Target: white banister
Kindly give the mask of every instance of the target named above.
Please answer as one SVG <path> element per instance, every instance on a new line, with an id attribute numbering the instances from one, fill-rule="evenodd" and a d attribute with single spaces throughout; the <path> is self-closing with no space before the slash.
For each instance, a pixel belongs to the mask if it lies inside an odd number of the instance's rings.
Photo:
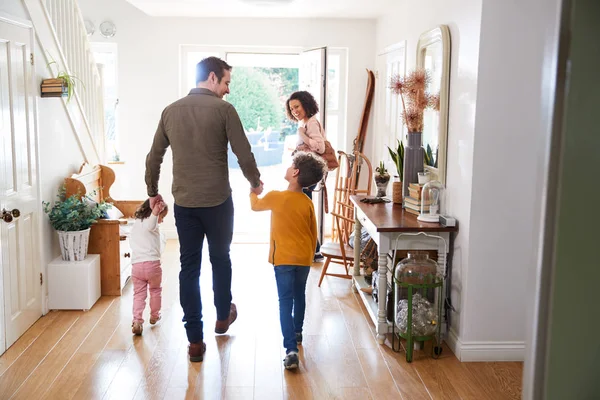
<path id="1" fill-rule="evenodd" d="M 52 26 L 61 54 L 51 56 L 61 58 L 64 69 L 69 75 L 76 76 L 74 96 L 72 100 L 76 101 L 82 112 L 87 126 L 98 158 L 100 162 L 105 162 L 105 139 L 103 93 L 102 79 L 88 41 L 84 21 L 76 0 L 39 0 Z"/>

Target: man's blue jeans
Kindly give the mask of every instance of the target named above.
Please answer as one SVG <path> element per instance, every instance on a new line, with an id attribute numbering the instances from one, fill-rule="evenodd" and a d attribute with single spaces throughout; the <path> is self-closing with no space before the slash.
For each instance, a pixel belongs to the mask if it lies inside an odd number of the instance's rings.
<path id="1" fill-rule="evenodd" d="M 310 266 L 296 266 L 282 265 L 274 267 L 279 299 L 280 317 L 281 328 L 284 339 L 282 344 L 286 349 L 286 353 L 293 351 L 297 352 L 298 350 L 296 339 L 296 333 L 302 332 L 306 304 L 305 299 L 305 291 L 307 279 L 310 271 Z"/>
<path id="2" fill-rule="evenodd" d="M 230 196 L 225 202 L 215 207 L 197 208 L 188 208 L 179 206 L 175 203 L 174 210 L 175 219 L 180 245 L 180 256 L 181 270 L 179 276 L 180 286 L 180 302 L 183 309 L 185 326 L 188 339 L 191 344 L 203 341 L 202 305 L 199 281 L 204 237 L 206 236 L 209 248 L 209 255 L 213 273 L 213 281 L 214 303 L 216 308 L 218 320 L 228 320 L 232 298 L 231 291 L 232 272 L 230 256 L 230 248 L 233 232 L 234 211 L 232 199 Z"/>

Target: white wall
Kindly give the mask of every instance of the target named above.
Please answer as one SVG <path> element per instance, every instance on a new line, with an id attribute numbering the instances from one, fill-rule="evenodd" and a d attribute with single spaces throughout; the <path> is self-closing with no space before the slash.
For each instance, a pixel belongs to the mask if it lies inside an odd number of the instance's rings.
<path id="1" fill-rule="evenodd" d="M 427 0 L 409 3 L 402 2 L 390 10 L 387 16 L 378 20 L 376 48 L 378 53 L 388 46 L 406 40 L 407 50 L 407 73 L 416 67 L 416 45 L 421 34 L 441 24 L 449 25 L 451 40 L 451 59 L 448 139 L 446 212 L 457 219 L 459 223 L 459 232 L 456 238 L 453 262 L 452 301 L 458 312 L 452 315 L 452 326 L 458 335 L 461 335 L 464 303 L 463 298 L 466 273 L 469 263 L 469 227 L 473 168 L 472 165 L 477 84 L 481 4 L 482 0 L 463 0 L 450 2 L 435 0 Z M 370 149 L 369 156 L 380 156 L 381 149 Z M 394 147 L 395 138 L 390 138 L 384 144 Z M 376 132 L 385 132 L 377 126 L 384 124 L 377 121 Z M 372 144 L 381 142 L 373 137 Z M 379 76 L 385 76 L 384 69 Z"/>
<path id="2" fill-rule="evenodd" d="M 80 0 L 79 4 L 85 18 L 90 19 L 97 27 L 103 20 L 112 20 L 118 29 L 114 38 L 104 39 L 97 32 L 90 40 L 116 42 L 118 46 L 119 70 L 119 106 L 118 110 L 121 156 L 125 163 L 117 173 L 128 178 L 126 187 L 116 188 L 114 194 L 121 198 L 143 199 L 146 195 L 144 178 L 145 160 L 161 113 L 165 106 L 179 98 L 180 53 L 178 48 L 182 44 L 241 46 L 297 47 L 308 48 L 325 45 L 336 47 L 347 47 L 349 59 L 347 125 L 348 137 L 346 151 L 357 132 L 364 100 L 367 75 L 364 68 L 374 68 L 374 55 L 375 21 L 371 20 L 269 19 L 229 19 L 165 18 L 149 17 L 123 0 Z M 171 155 L 167 153 L 158 188 L 172 205 L 171 188 Z M 165 221 L 165 231 L 174 226 L 171 213 Z"/>
<path id="3" fill-rule="evenodd" d="M 482 11 L 482 19 L 477 111 L 473 164 L 473 188 L 471 208 L 468 279 L 465 285 L 466 296 L 464 315 L 465 325 L 461 331 L 461 340 L 474 344 L 485 342 L 506 343 L 505 354 L 512 354 L 514 358 L 523 359 L 523 347 L 527 331 L 534 321 L 528 310 L 534 305 L 527 292 L 535 289 L 534 273 L 536 261 L 542 197 L 541 186 L 548 166 L 540 167 L 539 158 L 545 154 L 550 130 L 551 99 L 554 89 L 552 80 L 556 63 L 556 45 L 558 33 L 559 0 L 524 0 L 519 2 L 485 2 Z"/>

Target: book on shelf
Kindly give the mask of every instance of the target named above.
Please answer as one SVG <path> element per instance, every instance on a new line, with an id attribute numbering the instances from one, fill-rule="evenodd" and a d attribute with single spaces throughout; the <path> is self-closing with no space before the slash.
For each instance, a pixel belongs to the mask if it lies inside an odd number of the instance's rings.
<path id="1" fill-rule="evenodd" d="M 42 92 L 41 95 L 41 97 L 62 97 L 67 95 L 67 92 Z"/>
<path id="2" fill-rule="evenodd" d="M 61 78 L 49 78 L 51 79 L 46 79 L 42 81 L 42 85 L 65 85 L 65 80 Z"/>
<path id="3" fill-rule="evenodd" d="M 41 87 L 44 88 L 65 88 L 66 90 L 67 86 L 66 85 L 56 84 L 51 84 L 45 85 L 47 84 L 42 84 Z"/>
<path id="4" fill-rule="evenodd" d="M 68 89 L 65 87 L 59 86 L 55 86 L 57 87 L 51 86 L 53 87 L 42 87 L 42 93 L 68 93 Z"/>
<path id="5" fill-rule="evenodd" d="M 406 212 L 411 214 L 414 215 L 418 216 L 420 215 L 420 211 L 414 210 L 409 208 L 405 208 L 405 210 Z"/>
<path id="6" fill-rule="evenodd" d="M 404 205 L 405 209 L 409 209 L 420 212 L 421 211 L 421 207 L 409 203 L 405 203 Z M 423 210 L 424 211 L 429 211 L 429 206 L 425 206 Z"/>
<path id="7" fill-rule="evenodd" d="M 406 203 L 414 205 L 420 207 L 423 200 L 422 199 L 418 199 L 410 196 L 408 196 L 404 198 L 405 202 Z M 430 205 L 430 201 L 428 201 L 423 204 L 428 207 Z"/>

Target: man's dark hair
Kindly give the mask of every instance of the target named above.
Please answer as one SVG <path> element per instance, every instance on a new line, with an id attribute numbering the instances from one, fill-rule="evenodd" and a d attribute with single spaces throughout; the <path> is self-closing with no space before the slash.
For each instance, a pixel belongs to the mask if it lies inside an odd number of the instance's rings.
<path id="1" fill-rule="evenodd" d="M 216 57 L 207 57 L 199 62 L 196 67 L 196 85 L 207 80 L 211 72 L 214 72 L 219 82 L 220 82 L 224 75 L 226 70 L 231 71 L 232 67 L 220 58 Z"/>
<path id="2" fill-rule="evenodd" d="M 286 115 L 291 121 L 296 122 L 297 120 L 293 115 L 290 109 L 290 104 L 289 106 L 291 100 L 298 100 L 301 104 L 305 112 L 307 117 L 310 118 L 315 115 L 319 112 L 319 108 L 317 103 L 312 94 L 306 91 L 298 91 L 294 92 L 286 102 Z"/>
<path id="3" fill-rule="evenodd" d="M 298 178 L 298 183 L 304 188 L 306 188 L 316 184 L 322 180 L 326 169 L 326 163 L 322 158 L 313 153 L 303 152 L 299 152 L 294 155 L 293 161 L 294 167 L 299 170 Z"/>

